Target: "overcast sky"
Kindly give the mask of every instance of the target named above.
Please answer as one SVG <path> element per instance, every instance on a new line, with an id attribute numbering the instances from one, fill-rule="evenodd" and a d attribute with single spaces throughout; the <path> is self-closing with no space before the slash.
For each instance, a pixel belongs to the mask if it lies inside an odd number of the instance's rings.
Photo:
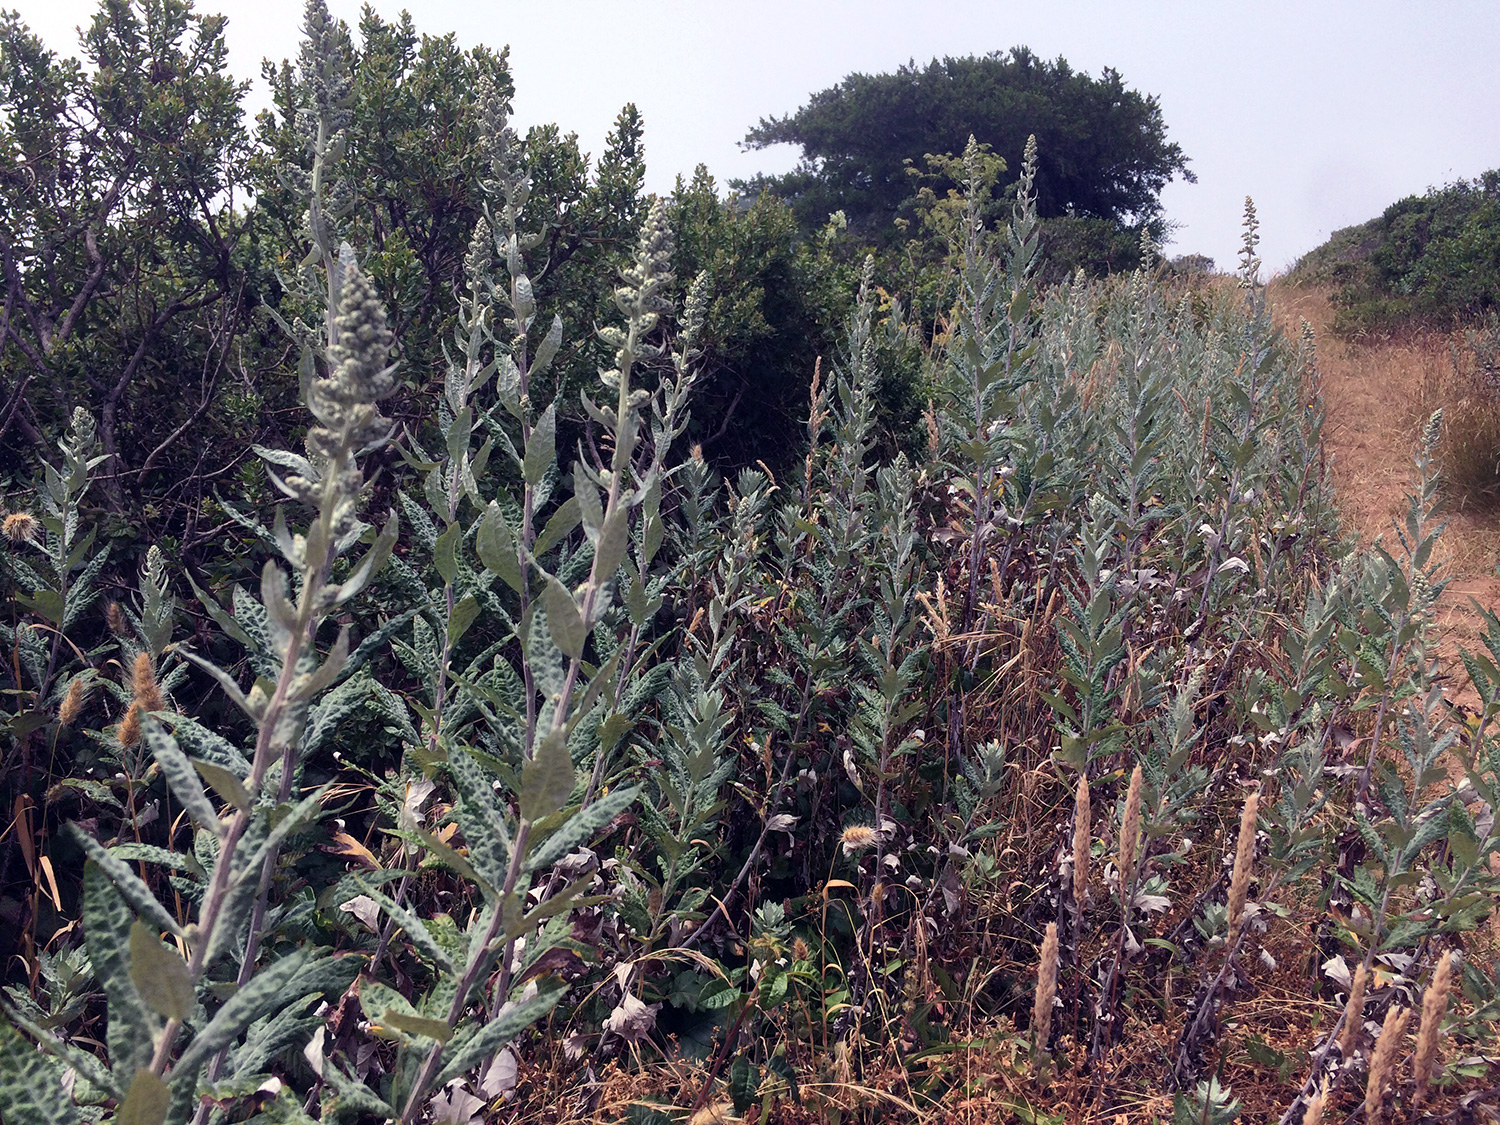
<path id="1" fill-rule="evenodd" d="M 1169 136 L 1189 157 L 1199 183 L 1174 182 L 1163 193 L 1166 216 L 1177 227 L 1169 253 L 1205 252 L 1226 268 L 1235 261 L 1244 196 L 1253 195 L 1260 215 L 1265 266 L 1280 271 L 1339 228 L 1371 218 L 1396 198 L 1500 165 L 1500 4 L 1399 0 L 1214 3 L 933 0 L 757 0 L 730 4 L 713 0 L 373 0 L 385 18 L 409 9 L 420 33 L 456 33 L 460 44 L 510 45 L 519 125 L 557 121 L 595 155 L 622 104 L 633 100 L 645 116 L 648 190 L 669 191 L 676 176 L 703 162 L 719 180 L 789 168 L 798 153 L 789 147 L 744 153 L 735 144 L 762 115 L 786 114 L 851 72 L 884 73 L 907 61 L 1002 50 L 1021 44 L 1093 75 L 1112 65 L 1133 89 L 1159 97 Z M 227 35 L 233 74 L 256 80 L 249 107 L 266 105 L 259 60 L 296 56 L 302 0 L 197 0 L 199 9 L 229 15 Z M 77 28 L 92 16 L 94 0 L 19 0 L 20 14 L 54 51 L 76 54 Z M 360 0 L 328 0 L 335 15 L 357 24 Z"/>

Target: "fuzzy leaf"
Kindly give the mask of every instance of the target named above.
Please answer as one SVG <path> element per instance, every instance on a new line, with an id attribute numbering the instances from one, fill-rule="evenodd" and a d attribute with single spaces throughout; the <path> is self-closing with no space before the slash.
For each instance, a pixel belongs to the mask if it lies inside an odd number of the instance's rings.
<path id="1" fill-rule="evenodd" d="M 549 633 L 555 645 L 566 655 L 574 659 L 581 658 L 586 637 L 586 628 L 581 614 L 571 592 L 554 577 L 549 574 L 544 592 L 544 599 Z"/>
<path id="2" fill-rule="evenodd" d="M 565 993 L 567 986 L 552 977 L 539 982 L 537 993 L 529 999 L 507 1003 L 495 1019 L 486 1024 L 451 1055 L 435 1083 L 438 1088 L 466 1073 L 491 1057 L 521 1032 L 550 1013 Z"/>
<path id="3" fill-rule="evenodd" d="M 547 471 L 555 462 L 555 433 L 556 427 L 555 404 L 550 404 L 537 420 L 526 444 L 523 463 L 523 479 L 528 486 L 534 487 L 540 484 Z"/>
<path id="4" fill-rule="evenodd" d="M 480 604 L 473 595 L 466 595 L 455 604 L 448 623 L 447 636 L 450 645 L 455 645 L 478 618 L 480 611 Z"/>
<path id="5" fill-rule="evenodd" d="M 82 912 L 86 950 L 97 981 L 103 986 L 107 1001 L 107 1037 L 111 1062 L 120 1073 L 128 1074 L 150 1064 L 153 1038 L 159 1025 L 143 1001 L 132 980 L 128 955 L 129 940 L 133 919 L 121 896 L 96 862 L 88 861 L 84 866 Z"/>
<path id="6" fill-rule="evenodd" d="M 0 1021 L 0 1106 L 4 1107 L 6 1120 L 29 1125 L 78 1125 L 78 1112 L 63 1089 L 63 1069 L 55 1059 L 39 1051 L 6 1023 Z"/>
<path id="7" fill-rule="evenodd" d="M 173 1072 L 187 1074 L 204 1064 L 210 1055 L 231 1044 L 256 1019 L 277 1007 L 284 1000 L 283 992 L 303 968 L 308 955 L 300 949 L 283 956 L 255 975 L 234 994 L 194 1038 L 177 1062 Z"/>
<path id="8" fill-rule="evenodd" d="M 243 812 L 249 812 L 251 807 L 250 797 L 240 778 L 231 771 L 210 763 L 194 759 L 191 764 L 216 793 L 229 804 Z"/>
<path id="9" fill-rule="evenodd" d="M 534 758 L 523 766 L 519 805 L 521 817 L 529 821 L 534 822 L 559 810 L 572 794 L 576 778 L 564 731 L 556 730 L 548 733 L 537 745 Z"/>
<path id="10" fill-rule="evenodd" d="M 129 942 L 130 958 L 130 977 L 137 991 L 147 1004 L 164 1017 L 184 1021 L 191 1015 L 196 1005 L 193 981 L 187 964 L 179 954 L 163 945 L 152 931 L 137 920 L 131 925 Z"/>
<path id="11" fill-rule="evenodd" d="M 132 908 L 160 931 L 166 931 L 177 937 L 182 936 L 181 928 L 156 898 L 148 886 L 119 858 L 111 855 L 95 840 L 70 821 L 66 828 L 71 837 L 101 869 Z"/>
<path id="12" fill-rule="evenodd" d="M 450 974 L 454 972 L 454 967 L 448 954 L 432 935 L 421 918 L 364 880 L 356 878 L 355 882 L 367 896 L 376 902 L 407 935 L 417 949 L 443 971 Z"/>
<path id="13" fill-rule="evenodd" d="M 216 811 L 208 799 L 197 774 L 176 741 L 155 718 L 148 715 L 142 724 L 146 741 L 174 794 L 194 821 L 217 835 L 222 834 L 223 828 Z"/>
<path id="14" fill-rule="evenodd" d="M 563 502 L 554 512 L 547 522 L 534 544 L 532 550 L 534 557 L 539 558 L 573 531 L 579 524 L 582 510 L 578 498 L 574 496 Z"/>
<path id="15" fill-rule="evenodd" d="M 617 789 L 600 798 L 583 810 L 571 816 L 527 857 L 523 870 L 530 872 L 544 869 L 590 840 L 596 831 L 607 824 L 633 804 L 638 796 L 639 788 Z"/>
<path id="16" fill-rule="evenodd" d="M 143 1068 L 137 1071 L 116 1119 L 117 1125 L 160 1125 L 165 1120 L 171 1099 L 171 1090 L 163 1080 L 148 1069 Z"/>
<path id="17" fill-rule="evenodd" d="M 476 532 L 476 549 L 481 562 L 486 569 L 500 577 L 514 591 L 519 592 L 523 589 L 524 577 L 517 553 L 515 537 L 496 502 L 492 501 L 487 506 Z"/>

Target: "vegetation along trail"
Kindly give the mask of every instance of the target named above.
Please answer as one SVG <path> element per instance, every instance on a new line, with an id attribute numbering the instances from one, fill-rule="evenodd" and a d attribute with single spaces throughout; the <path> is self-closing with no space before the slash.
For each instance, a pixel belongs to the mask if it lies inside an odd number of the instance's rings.
<path id="1" fill-rule="evenodd" d="M 1270 301 L 1278 324 L 1289 337 L 1296 334 L 1305 320 L 1314 332 L 1327 416 L 1323 438 L 1330 458 L 1337 502 L 1347 531 L 1366 546 L 1381 538 L 1389 545 L 1395 536 L 1393 522 L 1402 519 L 1414 475 L 1413 459 L 1425 420 L 1444 400 L 1455 374 L 1455 349 L 1464 346 L 1462 332 L 1420 331 L 1379 335 L 1347 341 L 1334 334 L 1335 307 L 1328 287 L 1273 282 Z M 1458 648 L 1480 649 L 1484 622 L 1474 603 L 1493 610 L 1500 605 L 1500 515 L 1475 505 L 1449 503 L 1441 515 L 1448 523 L 1437 550 L 1448 582 L 1433 611 L 1439 634 L 1439 662 L 1450 678 L 1453 700 L 1472 711 L 1479 701 L 1460 666 Z"/>

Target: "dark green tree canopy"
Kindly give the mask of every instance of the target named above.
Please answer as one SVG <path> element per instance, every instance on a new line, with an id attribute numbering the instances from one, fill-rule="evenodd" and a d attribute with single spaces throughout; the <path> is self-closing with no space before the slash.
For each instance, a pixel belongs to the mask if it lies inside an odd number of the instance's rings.
<path id="1" fill-rule="evenodd" d="M 935 60 L 923 67 L 912 61 L 893 74 L 853 74 L 836 86 L 816 93 L 793 115 L 763 119 L 747 135 L 742 147 L 753 150 L 784 142 L 801 146 L 804 157 L 796 170 L 781 176 L 763 176 L 736 185 L 746 192 L 770 191 L 792 203 L 805 230 L 817 227 L 831 211 L 842 210 L 857 230 L 878 235 L 913 191 L 905 160 L 920 165 L 925 154 L 960 153 L 971 134 L 1006 161 L 1004 184 L 1018 173 L 1027 136 L 1037 136 L 1040 158 L 1036 187 L 1040 214 L 1047 218 L 1071 213 L 1123 223 L 1154 218 L 1160 211 L 1159 192 L 1177 174 L 1194 181 L 1181 147 L 1168 141 L 1158 99 L 1127 88 L 1119 72 L 1106 68 L 1098 79 L 1072 69 L 1062 57 L 1049 63 L 1022 46 L 1005 53 Z"/>

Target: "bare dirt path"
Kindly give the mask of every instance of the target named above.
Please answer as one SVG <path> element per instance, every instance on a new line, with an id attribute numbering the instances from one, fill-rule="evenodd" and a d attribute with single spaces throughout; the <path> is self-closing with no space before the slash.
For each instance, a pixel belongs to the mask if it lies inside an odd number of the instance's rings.
<path id="1" fill-rule="evenodd" d="M 1316 338 L 1326 406 L 1325 440 L 1332 457 L 1335 496 L 1347 529 L 1366 544 L 1381 536 L 1394 548 L 1393 518 L 1405 519 L 1407 493 L 1415 486 L 1414 456 L 1426 417 L 1440 402 L 1439 392 L 1452 367 L 1447 334 L 1418 335 L 1408 339 L 1346 344 L 1331 333 L 1332 310 L 1327 290 L 1273 283 L 1270 296 L 1275 319 L 1289 336 L 1295 336 L 1303 319 L 1312 325 Z M 1439 550 L 1449 582 L 1436 609 L 1442 667 L 1454 676 L 1450 698 L 1472 709 L 1478 703 L 1458 660 L 1458 648 L 1479 649 L 1483 622 L 1470 599 L 1500 612 L 1500 517 L 1451 511 Z"/>

